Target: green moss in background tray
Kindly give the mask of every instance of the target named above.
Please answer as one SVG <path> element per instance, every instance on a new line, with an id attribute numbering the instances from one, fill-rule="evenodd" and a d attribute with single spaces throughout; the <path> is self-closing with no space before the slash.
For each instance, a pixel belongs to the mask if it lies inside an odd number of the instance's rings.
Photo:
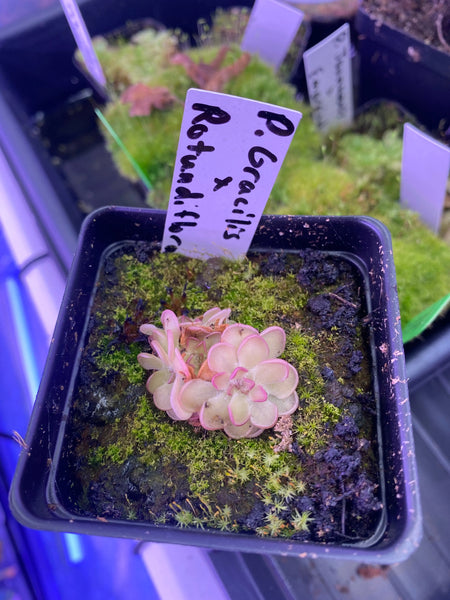
<path id="1" fill-rule="evenodd" d="M 284 82 L 256 57 L 252 57 L 250 64 L 242 73 L 225 84 L 223 92 L 301 110 L 304 116 L 293 140 L 266 208 L 268 214 L 355 215 L 372 215 L 386 224 L 392 233 L 402 320 L 403 325 L 450 291 L 450 260 L 449 231 L 442 232 L 443 239 L 439 239 L 410 211 L 398 205 L 399 196 L 403 122 L 406 118 L 390 107 L 373 110 L 364 116 L 349 131 L 337 131 L 324 138 L 317 131 L 311 117 L 310 109 L 296 101 L 294 88 Z M 102 39 L 95 45 L 108 80 L 112 99 L 105 111 L 105 115 L 130 152 L 149 177 L 153 187 L 148 199 L 151 206 L 163 208 L 167 206 L 183 110 L 182 102 L 189 87 L 197 87 L 189 78 L 181 65 L 170 65 L 170 57 L 176 50 L 176 38 L 167 31 L 159 32 L 147 31 L 138 35 L 132 45 L 122 42 L 111 47 Z M 170 109 L 154 111 L 148 116 L 130 118 L 128 105 L 124 105 L 119 98 L 125 87 L 139 82 L 154 86 L 165 86 L 178 99 Z M 124 154 L 106 132 L 105 139 L 121 172 L 131 179 L 136 179 L 136 173 Z M 184 51 L 196 61 L 210 62 L 217 54 L 218 47 L 208 45 Z M 225 60 L 225 65 L 233 63 L 242 54 L 237 46 L 232 46 Z"/>

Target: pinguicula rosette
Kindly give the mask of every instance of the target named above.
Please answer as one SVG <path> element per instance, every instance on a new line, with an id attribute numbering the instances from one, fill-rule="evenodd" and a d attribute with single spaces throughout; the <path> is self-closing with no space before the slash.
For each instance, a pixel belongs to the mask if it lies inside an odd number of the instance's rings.
<path id="1" fill-rule="evenodd" d="M 292 414 L 298 407 L 297 385 L 299 375 L 294 367 L 279 357 L 285 349 L 286 339 L 284 330 L 277 326 L 270 327 L 259 333 L 254 327 L 229 321 L 231 310 L 214 307 L 195 320 L 183 316 L 178 318 L 171 310 L 166 310 L 161 314 L 162 330 L 153 325 L 143 324 L 139 330 L 149 337 L 149 342 L 154 354 L 140 353 L 137 358 L 143 368 L 154 371 L 147 381 L 147 389 L 152 394 L 155 405 L 175 420 L 185 420 L 209 430 L 223 430 L 230 438 L 256 437 L 266 429 L 273 427 L 281 416 Z"/>

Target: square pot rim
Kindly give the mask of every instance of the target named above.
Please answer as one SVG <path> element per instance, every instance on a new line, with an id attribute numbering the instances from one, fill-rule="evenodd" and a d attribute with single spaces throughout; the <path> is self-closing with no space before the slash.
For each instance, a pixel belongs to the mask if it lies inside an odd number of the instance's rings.
<path id="1" fill-rule="evenodd" d="M 116 537 L 130 537 L 162 542 L 207 546 L 211 548 L 231 549 L 226 540 L 233 540 L 231 550 L 315 557 L 327 557 L 357 559 L 377 563 L 389 563 L 404 560 L 419 543 L 421 535 L 421 515 L 410 413 L 398 308 L 396 297 L 390 300 L 391 310 L 386 313 L 389 334 L 392 341 L 386 361 L 391 376 L 390 387 L 398 418 L 401 447 L 409 448 L 403 452 L 401 469 L 408 485 L 404 490 L 405 507 L 403 528 L 399 535 L 388 541 L 381 547 L 374 546 L 364 547 L 289 541 L 278 538 L 264 540 L 253 535 L 206 531 L 190 530 L 144 523 L 114 521 L 106 523 L 89 519 L 75 520 L 69 515 L 65 518 L 58 518 L 49 510 L 46 516 L 43 504 L 36 513 L 30 490 L 22 489 L 25 468 L 36 447 L 39 434 L 39 423 L 46 410 L 46 398 L 50 389 L 51 368 L 62 339 L 66 334 L 63 314 L 70 302 L 76 286 L 77 271 L 83 261 L 84 241 L 89 232 L 105 219 L 116 218 L 128 214 L 130 220 L 143 219 L 145 223 L 158 222 L 160 227 L 165 217 L 166 211 L 117 207 L 104 207 L 92 213 L 83 224 L 77 249 L 74 259 L 49 355 L 26 437 L 29 449 L 22 451 L 10 491 L 10 505 L 15 518 L 28 527 Z M 311 225 L 317 228 L 324 227 L 326 232 L 336 225 L 352 224 L 360 228 L 367 235 L 375 236 L 379 242 L 384 285 L 392 291 L 395 287 L 395 272 L 389 231 L 381 222 L 371 217 L 353 217 L 266 215 L 261 219 L 253 246 L 256 251 L 259 242 L 274 226 L 288 228 L 288 232 L 310 235 Z M 281 245 L 279 235 L 275 243 L 284 247 L 289 236 L 283 236 Z"/>
<path id="2" fill-rule="evenodd" d="M 364 7 L 360 7 L 357 12 L 355 19 L 355 27 L 359 35 L 363 35 L 375 40 L 393 52 L 397 54 L 404 60 L 410 62 L 415 62 L 408 56 L 408 48 L 412 47 L 420 53 L 420 62 L 444 78 L 449 79 L 450 55 L 442 50 L 433 46 L 427 44 L 422 40 L 395 26 L 385 21 L 381 21 L 371 15 Z"/>

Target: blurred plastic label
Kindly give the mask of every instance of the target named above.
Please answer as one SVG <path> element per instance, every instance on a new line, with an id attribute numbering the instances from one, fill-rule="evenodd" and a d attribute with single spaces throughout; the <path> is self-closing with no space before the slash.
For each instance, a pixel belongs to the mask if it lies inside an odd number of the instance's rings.
<path id="1" fill-rule="evenodd" d="M 64 12 L 67 20 L 78 47 L 83 57 L 87 70 L 100 86 L 106 86 L 106 80 L 100 64 L 97 57 L 90 37 L 86 26 L 78 6 L 76 0 L 59 0 Z"/>
<path id="2" fill-rule="evenodd" d="M 168 252 L 176 251 L 188 256 L 205 259 L 216 255 L 234 259 L 245 256 L 253 237 L 271 191 L 294 134 L 302 116 L 300 112 L 285 108 L 244 98 L 191 88 L 187 93 L 161 250 Z"/>
<path id="3" fill-rule="evenodd" d="M 401 203 L 412 210 L 418 212 L 423 222 L 429 226 L 434 232 L 438 232 L 444 206 L 447 183 L 450 167 L 450 148 L 432 138 L 407 122 L 404 127 L 400 196 Z"/>
<path id="4" fill-rule="evenodd" d="M 241 45 L 242 50 L 257 54 L 267 63 L 276 69 L 280 67 L 303 20 L 303 13 L 299 10 L 276 0 L 256 0 L 251 13 L 243 38 Z"/>
<path id="5" fill-rule="evenodd" d="M 352 82 L 351 59 L 350 29 L 347 22 L 345 24 L 312 48 L 304 52 L 303 56 L 310 103 L 313 109 L 313 116 L 317 126 L 321 131 L 326 132 L 332 127 L 349 125 L 353 120 L 354 111 Z"/>

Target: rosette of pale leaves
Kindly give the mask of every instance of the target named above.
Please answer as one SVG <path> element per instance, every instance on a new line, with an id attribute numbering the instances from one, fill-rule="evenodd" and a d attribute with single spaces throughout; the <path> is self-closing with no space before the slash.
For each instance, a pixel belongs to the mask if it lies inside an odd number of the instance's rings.
<path id="1" fill-rule="evenodd" d="M 139 362 L 144 368 L 155 371 L 147 380 L 147 389 L 152 394 L 155 405 L 175 420 L 187 420 L 208 430 L 223 430 L 230 438 L 257 437 L 263 430 L 273 427 L 280 416 L 292 414 L 298 407 L 297 385 L 298 375 L 294 367 L 280 357 L 285 348 L 286 338 L 282 328 L 275 326 L 266 329 L 260 333 L 251 326 L 229 322 L 230 309 L 214 308 L 193 321 L 184 317 L 177 318 L 172 311 L 164 311 L 162 315 L 163 331 L 152 325 L 141 325 L 141 331 L 149 336 L 149 342 L 155 354 L 141 353 L 138 357 Z"/>

